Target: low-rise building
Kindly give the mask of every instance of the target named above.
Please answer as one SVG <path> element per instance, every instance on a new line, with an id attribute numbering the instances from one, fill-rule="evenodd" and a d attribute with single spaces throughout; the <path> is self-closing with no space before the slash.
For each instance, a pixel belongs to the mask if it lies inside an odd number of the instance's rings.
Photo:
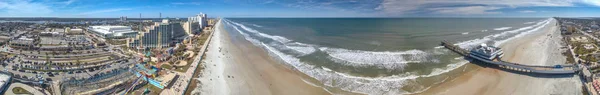
<path id="1" fill-rule="evenodd" d="M 12 74 L 10 73 L 4 72 L 0 72 L 0 93 L 2 93 L 6 92 L 7 89 L 8 91 L 9 85 L 11 82 L 12 78 Z"/>
<path id="2" fill-rule="evenodd" d="M 6 36 L 0 36 L 0 45 L 2 45 L 6 44 L 6 41 L 7 43 L 10 39 L 10 37 Z"/>
<path id="3" fill-rule="evenodd" d="M 17 39 L 15 39 L 9 42 L 10 43 L 10 47 L 20 49 L 30 49 L 34 48 L 35 44 L 36 46 L 35 41 L 36 43 L 35 39 L 26 37 L 24 36 L 21 37 Z"/>
<path id="4" fill-rule="evenodd" d="M 135 34 L 136 36 L 138 32 L 135 31 L 130 28 L 132 27 L 124 26 L 92 26 L 88 27 L 88 30 L 97 35 L 104 38 L 128 38 L 135 37 Z"/>
<path id="5" fill-rule="evenodd" d="M 66 34 L 71 35 L 80 35 L 84 34 L 83 31 L 83 29 L 72 29 L 68 28 L 67 30 L 66 28 L 66 32 L 65 30 Z"/>

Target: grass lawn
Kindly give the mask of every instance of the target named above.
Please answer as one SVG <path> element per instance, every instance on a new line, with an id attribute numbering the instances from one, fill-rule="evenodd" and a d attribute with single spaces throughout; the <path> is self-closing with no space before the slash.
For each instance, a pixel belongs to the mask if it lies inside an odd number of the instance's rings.
<path id="1" fill-rule="evenodd" d="M 193 62 L 198 55 L 193 56 L 190 60 L 186 60 L 187 62 L 188 63 L 184 66 L 178 67 L 179 68 L 174 71 L 181 72 L 186 72 L 187 70 L 191 65 L 191 64 L 195 64 Z"/>
<path id="2" fill-rule="evenodd" d="M 151 61 L 149 61 L 148 64 L 150 64 L 152 66 L 156 65 L 156 63 Z"/>
<path id="3" fill-rule="evenodd" d="M 190 66 L 189 63 L 188 65 L 180 67 L 177 67 L 179 68 L 174 71 L 181 72 L 186 72 L 187 70 Z"/>
<path id="4" fill-rule="evenodd" d="M 161 68 L 165 69 L 169 69 L 169 70 L 173 68 L 171 65 L 167 64 L 163 64 L 162 63 Z"/>
<path id="5" fill-rule="evenodd" d="M 12 89 L 13 93 L 16 94 L 25 94 L 32 95 L 32 93 L 27 91 L 27 90 L 24 89 L 20 87 L 16 87 Z"/>
<path id="6" fill-rule="evenodd" d="M 161 89 L 152 85 L 152 84 L 149 83 L 147 84 L 143 87 L 138 90 L 142 90 L 142 91 L 146 89 L 147 87 L 150 91 L 151 92 L 147 94 L 150 95 L 159 95 L 160 93 L 160 91 L 161 93 L 163 89 Z"/>
<path id="7" fill-rule="evenodd" d="M 124 40 L 116 39 L 118 40 L 108 39 L 107 38 L 107 42 L 110 44 L 115 45 L 119 45 L 126 44 L 126 41 Z"/>

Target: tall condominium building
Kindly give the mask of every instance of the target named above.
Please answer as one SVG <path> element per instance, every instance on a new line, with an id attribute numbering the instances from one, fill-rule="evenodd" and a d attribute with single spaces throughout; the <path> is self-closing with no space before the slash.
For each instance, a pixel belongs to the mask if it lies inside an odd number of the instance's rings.
<path id="1" fill-rule="evenodd" d="M 208 15 L 201 13 L 193 17 L 189 17 L 188 20 L 188 21 L 196 23 L 197 22 L 201 29 L 204 29 L 204 26 L 205 28 L 208 24 L 207 19 L 208 21 L 207 16 Z"/>
<path id="2" fill-rule="evenodd" d="M 126 21 L 127 20 L 127 16 L 121 16 L 120 19 L 120 21 Z"/>
<path id="3" fill-rule="evenodd" d="M 183 22 L 181 23 L 186 34 L 190 35 L 194 34 L 198 34 L 200 32 L 200 28 L 198 24 L 194 22 L 186 21 L 187 22 Z"/>
<path id="4" fill-rule="evenodd" d="M 202 20 L 200 22 L 200 26 L 203 28 L 207 26 L 208 24 L 207 14 L 203 14 L 201 13 Z"/>
<path id="5" fill-rule="evenodd" d="M 168 47 L 174 44 L 175 43 L 181 42 L 186 36 L 187 38 L 185 31 L 182 26 L 179 22 L 174 22 L 164 21 L 161 23 L 157 23 L 149 29 L 146 31 L 142 33 L 140 33 L 134 38 L 127 40 L 128 46 L 131 47 L 139 49 L 152 48 L 163 48 Z"/>

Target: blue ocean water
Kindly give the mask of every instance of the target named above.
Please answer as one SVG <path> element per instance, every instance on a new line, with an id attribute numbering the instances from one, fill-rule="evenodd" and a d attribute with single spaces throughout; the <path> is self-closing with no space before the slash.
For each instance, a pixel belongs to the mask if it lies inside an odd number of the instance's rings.
<path id="1" fill-rule="evenodd" d="M 225 18 L 221 23 L 230 34 L 242 35 L 245 39 L 269 52 L 270 55 L 287 65 L 317 80 L 317 84 L 332 91 L 344 91 L 369 94 L 403 94 L 418 93 L 469 70 L 465 65 L 468 61 L 453 53 L 439 46 L 440 41 L 446 40 L 455 43 L 464 48 L 469 48 L 483 43 L 498 46 L 510 39 L 535 31 L 543 26 L 547 25 L 550 19 L 546 18 Z"/>

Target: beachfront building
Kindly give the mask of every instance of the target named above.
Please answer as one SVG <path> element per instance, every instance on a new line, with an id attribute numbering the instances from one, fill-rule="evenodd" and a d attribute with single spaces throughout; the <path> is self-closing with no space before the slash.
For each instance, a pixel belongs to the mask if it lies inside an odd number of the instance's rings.
<path id="1" fill-rule="evenodd" d="M 105 38 L 128 38 L 135 37 L 136 34 L 137 36 L 137 32 L 132 30 L 131 27 L 125 26 L 91 26 L 87 29 L 98 36 Z"/>
<path id="2" fill-rule="evenodd" d="M 200 28 L 200 29 L 204 29 L 208 24 L 208 22 L 207 15 L 202 13 L 198 14 L 196 16 L 190 17 L 188 19 L 189 22 L 199 23 L 198 24 Z"/>
<path id="3" fill-rule="evenodd" d="M 200 28 L 199 24 L 193 23 L 195 22 L 187 21 L 185 22 L 183 22 L 181 23 L 186 34 L 190 35 L 197 34 L 199 33 L 201 29 Z"/>
<path id="4" fill-rule="evenodd" d="M 132 38 L 128 40 L 127 41 L 128 46 L 131 47 L 139 49 L 152 48 L 163 48 L 168 47 L 176 43 L 180 42 L 187 37 L 187 35 L 181 24 L 178 22 L 171 22 L 167 20 L 163 20 L 163 22 L 161 23 L 155 23 L 155 25 L 150 27 L 150 29 L 146 29 L 147 31 L 140 33 L 134 38 Z"/>

